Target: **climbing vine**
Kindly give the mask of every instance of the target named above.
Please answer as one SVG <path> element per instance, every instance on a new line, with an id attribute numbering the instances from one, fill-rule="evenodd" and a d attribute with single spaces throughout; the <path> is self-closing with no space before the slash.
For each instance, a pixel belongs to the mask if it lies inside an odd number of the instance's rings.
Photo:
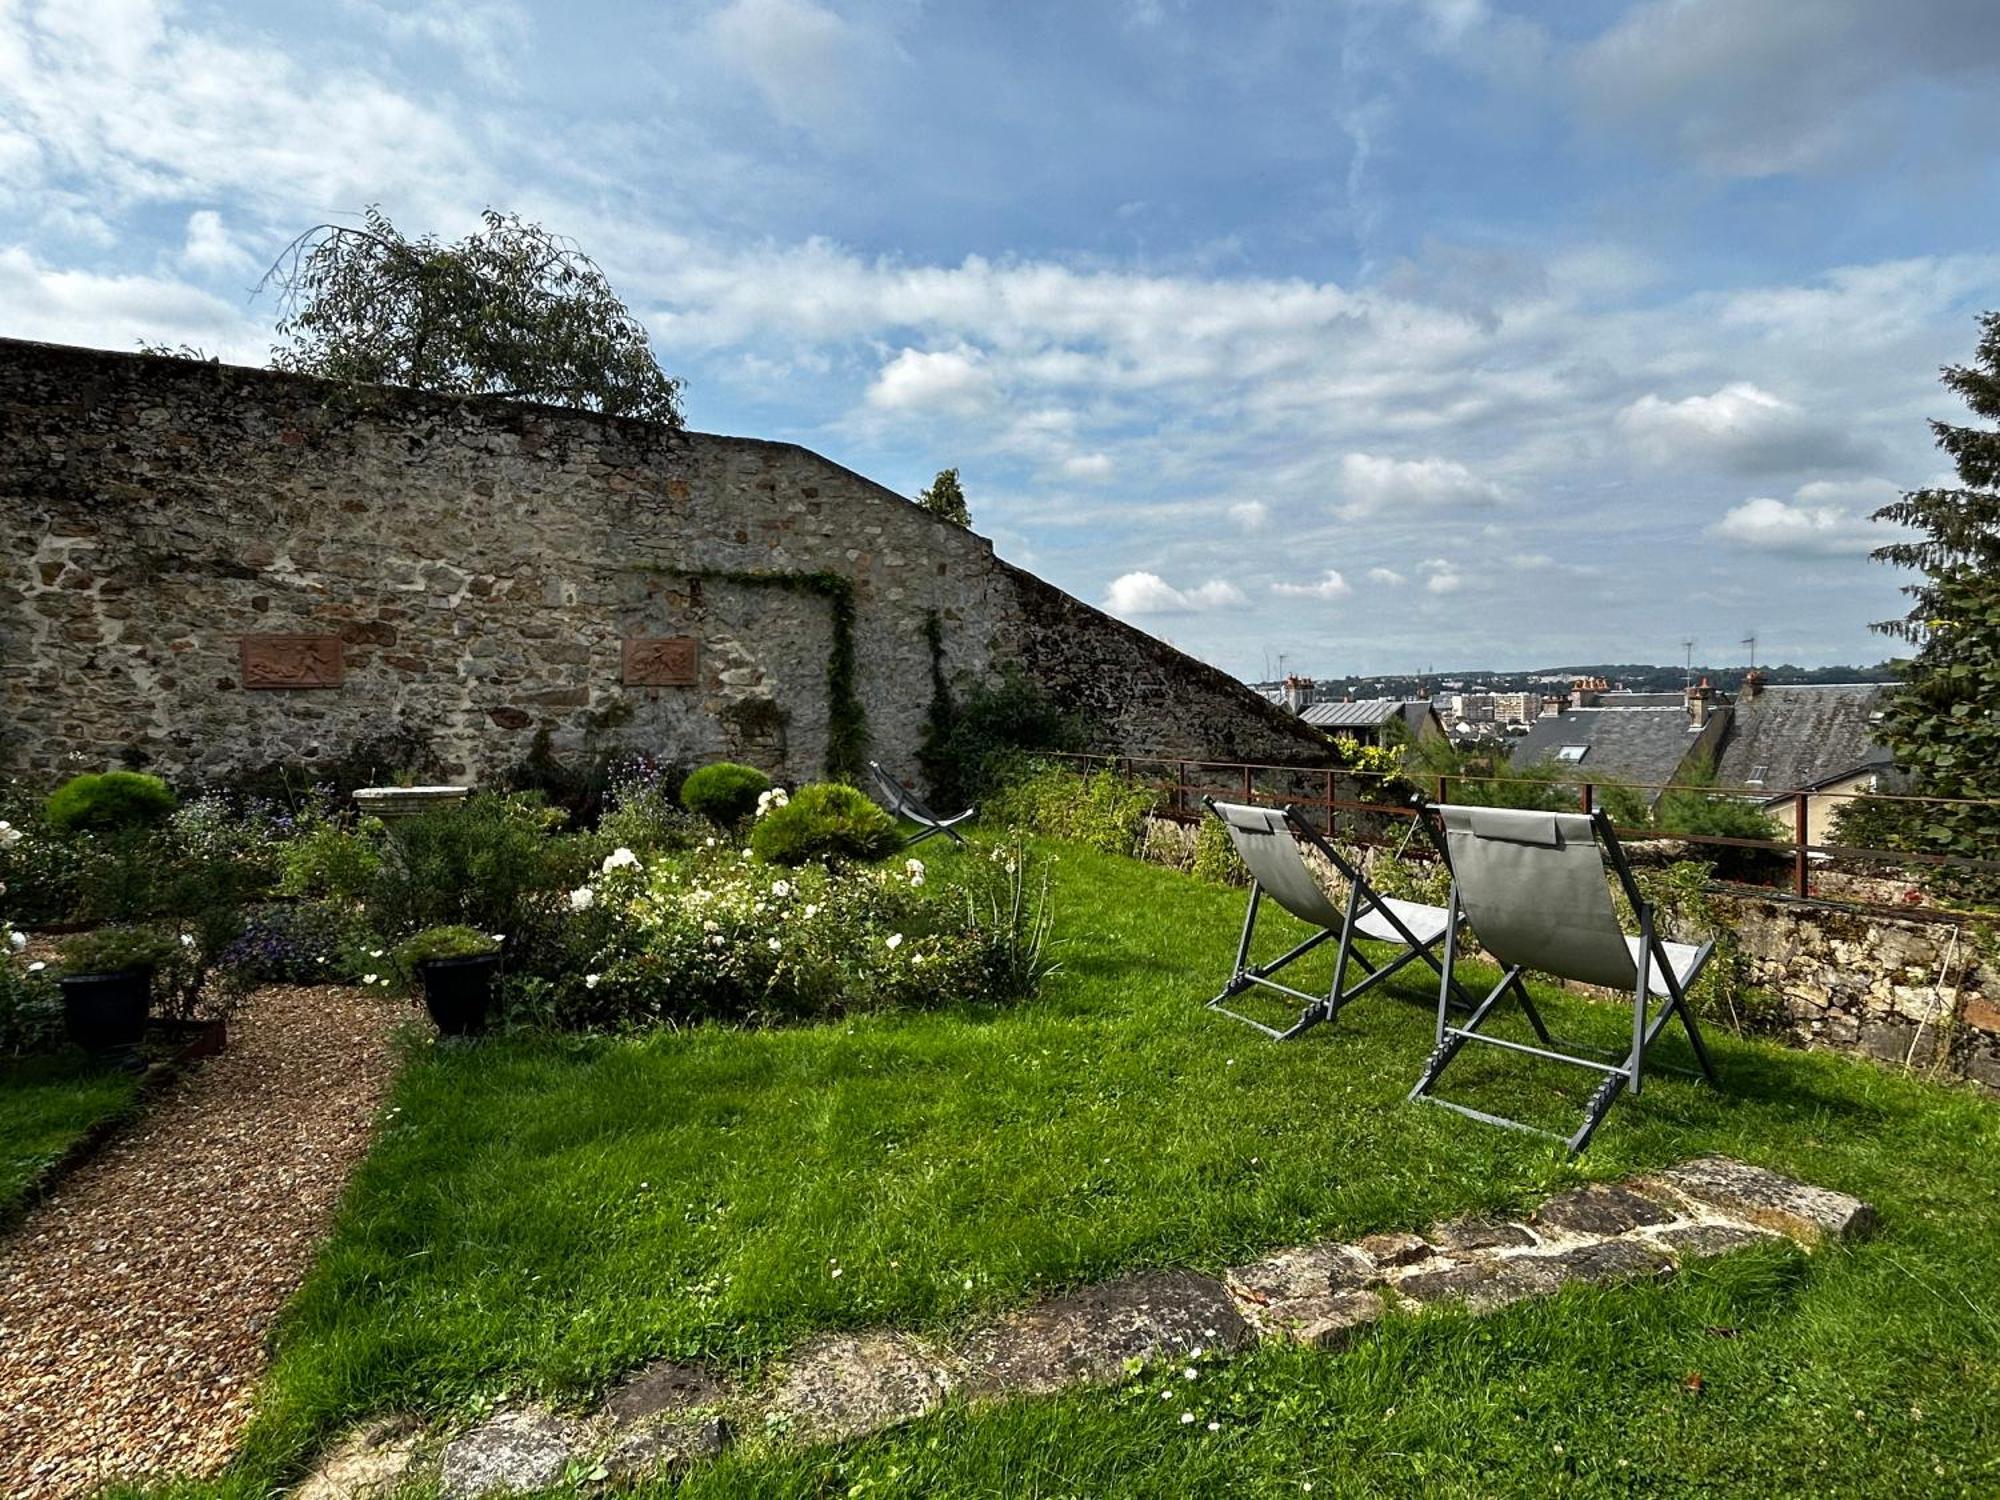
<path id="1" fill-rule="evenodd" d="M 934 608 L 925 613 L 924 636 L 929 652 L 932 690 L 918 760 L 933 794 L 955 803 L 963 794 L 951 748 L 957 724 L 957 708 L 946 673 L 941 612 Z"/>
<path id="2" fill-rule="evenodd" d="M 825 771 L 830 778 L 856 778 L 865 769 L 868 745 L 866 713 L 855 686 L 854 630 L 856 613 L 852 580 L 836 572 L 794 572 L 714 569 L 662 570 L 683 572 L 687 577 L 754 587 L 781 588 L 826 599 L 831 611 L 831 641 L 827 669 L 828 719 Z"/>

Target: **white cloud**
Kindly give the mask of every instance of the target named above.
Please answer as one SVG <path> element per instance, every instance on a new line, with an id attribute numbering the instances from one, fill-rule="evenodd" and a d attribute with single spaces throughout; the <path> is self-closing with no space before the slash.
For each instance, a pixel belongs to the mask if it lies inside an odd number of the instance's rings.
<path id="1" fill-rule="evenodd" d="M 179 260 L 191 270 L 210 272 L 244 271 L 255 268 L 255 260 L 226 228 L 219 213 L 212 210 L 198 210 L 189 216 Z"/>
<path id="2" fill-rule="evenodd" d="M 906 348 L 884 366 L 864 397 L 869 405 L 886 411 L 916 411 L 939 410 L 966 412 L 979 408 L 990 393 L 992 379 L 975 350 L 922 351 Z"/>
<path id="3" fill-rule="evenodd" d="M 1455 592 L 1461 588 L 1465 581 L 1465 576 L 1457 564 L 1441 557 L 1425 560 L 1422 566 L 1427 575 L 1424 586 L 1428 592 L 1441 595 Z"/>
<path id="4" fill-rule="evenodd" d="M 444 48 L 485 85 L 514 81 L 518 64 L 529 50 L 533 29 L 531 19 L 523 8 L 506 0 L 347 0 L 348 7 L 380 26 L 389 37 L 399 42 L 419 41 Z"/>
<path id="5" fill-rule="evenodd" d="M 169 344 L 190 343 L 234 361 L 258 362 L 268 344 L 268 329 L 246 317 L 242 309 L 183 282 L 143 275 L 103 275 L 46 266 L 21 247 L 0 248 L 0 309 L 5 309 L 5 336 L 132 351 L 140 340 Z"/>
<path id="6" fill-rule="evenodd" d="M 1799 487 L 1790 502 L 1771 497 L 1753 497 L 1729 510 L 1707 530 L 1714 538 L 1758 551 L 1802 557 L 1861 556 L 1895 539 L 1900 529 L 1870 521 L 1873 510 L 1898 496 L 1900 489 L 1885 480 L 1868 480 L 1846 483 L 1817 482 Z"/>
<path id="7" fill-rule="evenodd" d="M 1713 463 L 1740 473 L 1766 473 L 1799 470 L 1843 470 L 1866 465 L 1871 455 L 1850 437 L 1824 423 L 1815 422 L 1799 406 L 1750 382 L 1739 380 L 1710 393 L 1670 401 L 1650 392 L 1619 412 L 1616 427 L 1639 459 L 1662 468 Z"/>
<path id="8" fill-rule="evenodd" d="M 1145 571 L 1128 572 L 1113 580 L 1107 590 L 1105 608 L 1112 613 L 1123 616 L 1192 612 L 1243 607 L 1248 601 L 1238 587 L 1224 580 L 1212 580 L 1187 590 L 1174 587 L 1156 574 Z"/>
<path id="9" fill-rule="evenodd" d="M 858 76 L 867 60 L 863 37 L 835 12 L 810 0 L 731 0 L 710 18 L 709 32 L 718 55 L 756 88 L 770 110 L 785 123 L 817 131 L 838 130 L 850 125 L 859 95 Z"/>
<path id="10" fill-rule="evenodd" d="M 1338 570 L 1328 569 L 1317 582 L 1306 584 L 1279 582 L 1272 584 L 1272 592 L 1281 596 L 1331 600 L 1351 593 L 1351 587 Z"/>
<path id="11" fill-rule="evenodd" d="M 1370 581 L 1388 587 L 1400 587 L 1408 581 L 1405 575 L 1385 567 L 1375 567 L 1368 570 L 1367 577 Z"/>
<path id="12" fill-rule="evenodd" d="M 1503 494 L 1498 486 L 1481 479 L 1460 462 L 1437 457 L 1404 460 L 1351 451 L 1341 459 L 1341 486 L 1347 502 L 1338 508 L 1342 517 L 1355 518 L 1390 509 L 1434 509 L 1488 506 L 1499 502 Z"/>
<path id="13" fill-rule="evenodd" d="M 1065 458 L 1060 465 L 1061 472 L 1068 477 L 1093 482 L 1102 482 L 1110 479 L 1114 471 L 1114 464 L 1109 456 L 1100 451 Z"/>
<path id="14" fill-rule="evenodd" d="M 1263 501 L 1251 500 L 1231 504 L 1227 509 L 1228 518 L 1245 534 L 1254 534 L 1263 531 L 1268 524 L 1270 513 L 1269 507 Z"/>

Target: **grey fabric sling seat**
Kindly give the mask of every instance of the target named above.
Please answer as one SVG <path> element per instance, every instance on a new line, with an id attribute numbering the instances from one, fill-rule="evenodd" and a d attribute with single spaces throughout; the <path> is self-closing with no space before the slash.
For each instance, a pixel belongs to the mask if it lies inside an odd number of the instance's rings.
<path id="1" fill-rule="evenodd" d="M 1371 888 L 1359 871 L 1290 808 L 1271 808 L 1202 799 L 1206 808 L 1224 824 L 1233 846 L 1253 876 L 1243 930 L 1230 980 L 1207 1007 L 1250 1025 L 1277 1040 L 1288 1040 L 1335 1015 L 1349 1002 L 1415 960 L 1427 962 L 1449 990 L 1456 988 L 1436 954 L 1450 926 L 1444 908 L 1382 896 Z M 1267 897 L 1293 916 L 1320 930 L 1271 962 L 1254 966 L 1248 960 L 1261 904 Z M 1330 989 L 1322 994 L 1307 993 L 1271 977 L 1331 939 L 1339 942 Z M 1228 1007 L 1228 1001 L 1259 986 L 1305 1002 L 1298 1020 L 1287 1028 L 1273 1027 Z M 1302 856 L 1301 842 L 1318 851 L 1349 885 L 1344 907 L 1333 903 Z M 1357 936 L 1400 946 L 1406 951 L 1379 965 L 1354 946 Z M 1364 977 L 1350 987 L 1345 983 L 1351 966 L 1361 968 Z M 1471 998 L 1458 991 L 1467 1009 Z"/>
<path id="2" fill-rule="evenodd" d="M 1443 955 L 1447 985 L 1455 964 L 1460 912 L 1503 971 L 1499 983 L 1461 1024 L 1452 1024 L 1445 1011 L 1449 990 L 1441 988 L 1434 1049 L 1410 1097 L 1444 1105 L 1476 1120 L 1542 1134 L 1554 1134 L 1438 1097 L 1432 1090 L 1466 1044 L 1486 1045 L 1599 1071 L 1603 1077 L 1589 1100 L 1582 1125 L 1565 1140 L 1572 1153 L 1583 1149 L 1622 1091 L 1640 1094 L 1647 1053 L 1672 1018 L 1679 1016 L 1703 1077 L 1714 1084 L 1716 1073 L 1685 995 L 1714 951 L 1712 942 L 1697 946 L 1665 941 L 1655 932 L 1653 907 L 1642 897 L 1607 816 L 1437 804 L 1421 811 L 1439 821 L 1453 874 L 1453 897 Z M 1623 1056 L 1596 1057 L 1558 1050 L 1520 980 L 1526 970 L 1631 993 L 1631 1042 Z M 1514 992 L 1542 1045 L 1500 1039 L 1484 1030 L 1501 998 Z M 1641 930 L 1635 938 L 1624 931 L 1612 902 L 1606 865 L 1631 904 Z"/>
<path id="3" fill-rule="evenodd" d="M 869 769 L 892 813 L 919 825 L 920 831 L 905 840 L 905 848 L 941 834 L 945 835 L 963 846 L 966 840 L 956 830 L 956 825 L 971 819 L 976 815 L 976 806 L 948 818 L 940 818 L 902 784 L 883 769 L 878 762 L 870 761 Z"/>

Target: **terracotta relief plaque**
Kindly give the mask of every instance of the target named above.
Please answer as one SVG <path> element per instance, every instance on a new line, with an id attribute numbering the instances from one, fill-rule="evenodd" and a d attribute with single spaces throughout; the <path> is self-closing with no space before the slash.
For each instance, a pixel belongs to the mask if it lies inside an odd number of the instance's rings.
<path id="1" fill-rule="evenodd" d="M 315 689 L 340 687 L 343 676 L 343 648 L 341 638 L 333 635 L 255 635 L 242 637 L 240 644 L 243 687 L 251 689 Z"/>
<path id="2" fill-rule="evenodd" d="M 622 644 L 622 681 L 624 685 L 649 687 L 695 685 L 698 681 L 698 642 L 690 637 L 654 638 L 627 638 Z"/>

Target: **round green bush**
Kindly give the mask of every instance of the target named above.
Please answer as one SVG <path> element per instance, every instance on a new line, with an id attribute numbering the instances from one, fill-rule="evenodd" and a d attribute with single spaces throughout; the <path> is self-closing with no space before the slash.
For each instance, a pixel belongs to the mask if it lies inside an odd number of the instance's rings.
<path id="1" fill-rule="evenodd" d="M 769 862 L 793 867 L 812 861 L 877 859 L 895 851 L 901 840 L 893 819 L 858 789 L 839 783 L 815 783 L 796 790 L 786 804 L 771 809 L 757 821 L 751 835 L 751 848 L 758 857 Z"/>
<path id="2" fill-rule="evenodd" d="M 57 832 L 107 831 L 146 826 L 161 822 L 176 810 L 178 800 L 165 782 L 158 777 L 127 771 L 81 774 L 67 781 L 48 797 L 44 811 L 46 820 Z"/>
<path id="3" fill-rule="evenodd" d="M 681 789 L 681 802 L 690 811 L 726 827 L 739 823 L 755 810 L 759 796 L 773 786 L 770 778 L 754 767 L 732 762 L 718 762 L 700 768 L 688 776 Z"/>

